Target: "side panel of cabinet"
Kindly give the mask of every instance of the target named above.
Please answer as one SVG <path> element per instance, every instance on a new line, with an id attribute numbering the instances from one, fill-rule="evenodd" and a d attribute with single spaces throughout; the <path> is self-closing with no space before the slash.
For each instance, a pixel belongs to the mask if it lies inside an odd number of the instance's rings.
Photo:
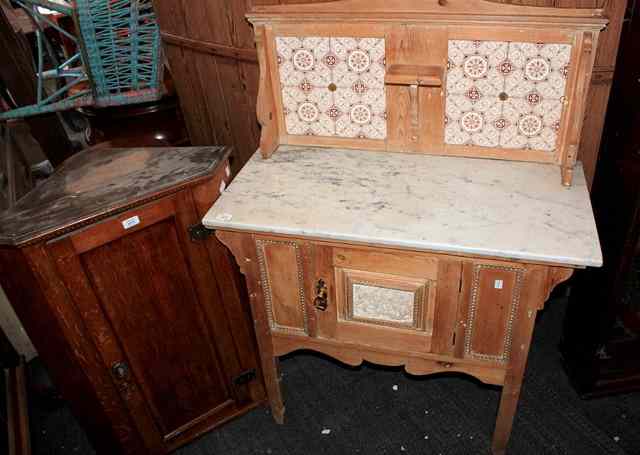
<path id="1" fill-rule="evenodd" d="M 294 240 L 258 237 L 255 240 L 259 265 L 260 277 L 268 319 L 271 330 L 304 335 L 308 333 L 302 244 Z"/>
<path id="2" fill-rule="evenodd" d="M 514 326 L 518 313 L 526 270 L 523 266 L 499 263 L 470 262 L 463 265 L 463 289 L 461 309 L 459 319 L 460 325 L 463 329 L 457 348 L 458 355 L 466 358 L 503 363 L 507 363 L 510 358 L 512 340 L 514 333 Z"/>
<path id="3" fill-rule="evenodd" d="M 231 377 L 240 370 L 228 326 L 224 321 L 219 292 L 211 271 L 204 243 L 190 242 L 186 228 L 198 222 L 190 191 L 183 192 L 131 211 L 51 244 L 49 248 L 61 275 L 117 387 L 151 449 L 172 445 L 190 432 L 204 431 L 203 425 L 207 426 L 234 413 L 240 405 L 248 400 L 246 386 L 233 387 Z M 123 222 L 137 216 L 137 224 L 127 229 Z"/>

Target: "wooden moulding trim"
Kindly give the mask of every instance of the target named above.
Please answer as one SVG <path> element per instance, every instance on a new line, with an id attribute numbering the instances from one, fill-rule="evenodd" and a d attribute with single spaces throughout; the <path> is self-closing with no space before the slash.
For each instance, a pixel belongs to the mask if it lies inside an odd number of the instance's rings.
<path id="1" fill-rule="evenodd" d="M 180 46 L 217 56 L 239 60 L 257 63 L 258 61 L 257 53 L 255 49 L 241 48 L 214 43 L 191 39 L 166 32 L 161 33 L 162 38 L 166 43 Z"/>
<path id="2" fill-rule="evenodd" d="M 491 362 L 475 362 L 452 357 L 433 354 L 394 351 L 377 347 L 368 348 L 361 345 L 326 339 L 313 339 L 274 332 L 272 336 L 275 356 L 281 356 L 299 350 L 311 350 L 319 352 L 352 366 L 359 366 L 365 361 L 387 366 L 403 366 L 409 374 L 422 375 L 453 372 L 468 374 L 488 384 L 503 385 L 507 369 L 502 365 Z"/>
<path id="3" fill-rule="evenodd" d="M 413 85 L 431 87 L 441 87 L 443 80 L 443 68 L 438 66 L 415 65 L 399 64 L 391 64 L 388 69 L 385 76 L 385 84 L 392 85 Z"/>
<path id="4" fill-rule="evenodd" d="M 265 158 L 269 158 L 277 149 L 279 138 L 278 112 L 276 108 L 273 85 L 279 87 L 281 84 L 272 82 L 269 67 L 266 45 L 267 40 L 265 26 L 255 28 L 254 32 L 259 66 L 259 79 L 258 96 L 256 104 L 257 117 L 261 127 L 261 134 L 259 147 L 261 155 Z"/>
<path id="5" fill-rule="evenodd" d="M 236 417 L 244 414 L 255 408 L 263 405 L 266 403 L 266 399 L 264 399 L 239 408 L 229 408 L 224 411 L 224 415 L 214 421 L 205 422 L 200 426 L 196 428 L 193 432 L 186 435 L 178 436 L 171 440 L 166 442 L 167 452 L 169 453 L 206 434 L 212 430 L 225 424 Z M 214 411 L 218 411 L 220 407 L 216 407 Z"/>
<path id="6" fill-rule="evenodd" d="M 347 20 L 360 21 L 373 20 L 383 22 L 397 22 L 453 24 L 491 24 L 518 23 L 545 28 L 557 28 L 559 24 L 576 28 L 600 30 L 607 24 L 607 19 L 603 17 L 603 9 L 566 9 L 525 6 L 493 3 L 480 0 L 346 0 L 337 2 L 287 5 L 271 5 L 255 6 L 246 17 L 254 24 L 267 21 L 305 22 L 310 21 L 318 22 L 324 19 L 331 21 L 343 21 Z"/>
<path id="7" fill-rule="evenodd" d="M 366 139 L 356 139 L 340 137 L 318 136 L 285 135 L 280 142 L 285 145 L 292 145 L 326 147 L 330 147 L 360 150 L 365 153 L 368 151 L 379 151 L 387 149 L 386 141 L 382 140 Z"/>
<path id="8" fill-rule="evenodd" d="M 217 414 L 222 413 L 228 414 L 235 411 L 235 403 L 233 399 L 228 399 L 225 401 L 201 415 L 183 425 L 167 434 L 163 438 L 164 442 L 170 441 L 179 437 L 194 427 L 201 424 Z"/>
<path id="9" fill-rule="evenodd" d="M 440 259 L 455 259 L 471 261 L 480 260 L 489 262 L 493 261 L 501 263 L 512 263 L 532 265 L 541 265 L 572 270 L 575 268 L 581 269 L 586 267 L 573 264 L 567 264 L 565 265 L 558 263 L 506 257 L 488 256 L 468 253 L 432 250 L 390 245 L 351 240 L 347 241 L 333 240 L 327 240 L 326 237 L 309 235 L 303 236 L 299 234 L 295 235 L 228 227 L 212 227 L 215 231 L 217 236 L 221 242 L 231 249 L 224 239 L 226 233 L 263 236 L 268 236 L 275 239 L 280 238 L 287 240 L 304 242 L 305 241 L 312 241 L 318 245 L 343 248 L 362 249 L 373 248 L 377 250 L 382 250 L 386 252 L 395 252 L 414 253 L 420 255 L 432 255 L 436 256 Z M 236 258 L 242 273 L 246 275 L 243 269 L 243 262 Z"/>
<path id="10" fill-rule="evenodd" d="M 573 178 L 574 167 L 577 159 L 578 149 L 581 139 L 582 128 L 586 112 L 587 102 L 592 75 L 593 65 L 595 60 L 598 37 L 598 33 L 585 32 L 580 38 L 576 48 L 576 60 L 575 64 L 576 70 L 579 76 L 576 82 L 570 107 L 571 115 L 567 122 L 568 131 L 565 145 L 566 149 L 562 164 L 562 184 L 566 186 L 571 186 Z"/>
<path id="11" fill-rule="evenodd" d="M 497 159 L 504 160 L 532 162 L 545 163 L 556 163 L 559 151 L 550 152 L 538 150 L 534 150 L 514 149 L 485 147 L 462 145 L 445 145 L 444 150 L 438 153 L 433 153 L 436 155 L 455 156 L 477 158 Z"/>
<path id="12" fill-rule="evenodd" d="M 570 268 L 560 267 L 550 267 L 548 270 L 547 283 L 547 287 L 544 300 L 540 309 L 544 306 L 544 304 L 549 298 L 552 292 L 555 287 L 563 282 L 567 281 L 573 274 L 574 270 Z"/>
<path id="13" fill-rule="evenodd" d="M 278 65 L 273 63 L 277 61 L 277 53 L 275 36 L 272 25 L 266 25 L 262 27 L 256 27 L 255 30 L 263 30 L 263 36 L 256 34 L 258 50 L 265 63 L 265 83 L 269 83 L 268 87 L 271 89 L 272 98 L 267 98 L 268 94 L 261 95 L 258 104 L 271 102 L 272 109 L 274 109 L 275 123 L 275 136 L 273 139 L 274 143 L 271 147 L 271 153 L 276 150 L 278 145 L 286 143 L 284 139 L 286 128 L 285 122 L 281 87 L 279 69 Z M 267 141 L 268 130 L 263 129 L 261 139 L 261 148 L 263 143 Z M 260 150 L 264 157 L 270 156 L 267 150 Z"/>

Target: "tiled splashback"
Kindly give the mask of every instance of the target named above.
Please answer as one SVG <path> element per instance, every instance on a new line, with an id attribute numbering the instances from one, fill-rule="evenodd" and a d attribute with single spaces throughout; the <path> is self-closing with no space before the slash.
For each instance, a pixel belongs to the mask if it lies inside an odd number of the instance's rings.
<path id="1" fill-rule="evenodd" d="M 448 61 L 446 91 L 446 113 L 443 123 L 445 144 L 511 149 L 539 150 L 551 153 L 556 151 L 565 97 L 572 47 L 567 44 L 544 44 L 512 42 L 452 40 L 448 42 Z M 286 134 L 383 140 L 387 138 L 387 112 L 385 85 L 385 38 L 328 37 L 276 37 L 276 46 Z"/>
<path id="2" fill-rule="evenodd" d="M 455 145 L 472 145 L 486 147 L 539 150 L 552 152 L 556 150 L 571 55 L 571 46 L 563 44 L 544 44 L 509 42 L 451 40 L 448 46 L 448 61 L 445 130 L 445 143 Z"/>
<path id="3" fill-rule="evenodd" d="M 289 135 L 306 135 L 385 140 L 387 135 L 384 79 L 385 75 L 385 40 L 380 38 L 326 37 L 276 37 L 276 45 L 286 130 Z"/>

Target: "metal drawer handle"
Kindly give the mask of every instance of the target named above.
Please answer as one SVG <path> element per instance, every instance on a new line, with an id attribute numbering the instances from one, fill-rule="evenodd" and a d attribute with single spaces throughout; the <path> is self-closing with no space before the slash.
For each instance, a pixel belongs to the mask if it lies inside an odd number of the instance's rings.
<path id="1" fill-rule="evenodd" d="M 112 365 L 111 370 L 114 377 L 119 380 L 124 380 L 128 379 L 129 375 L 129 369 L 128 365 L 124 362 L 117 362 Z"/>
<path id="2" fill-rule="evenodd" d="M 319 279 L 316 284 L 316 296 L 314 300 L 314 305 L 317 310 L 322 311 L 326 311 L 328 304 L 328 290 L 325 282 L 323 279 Z"/>

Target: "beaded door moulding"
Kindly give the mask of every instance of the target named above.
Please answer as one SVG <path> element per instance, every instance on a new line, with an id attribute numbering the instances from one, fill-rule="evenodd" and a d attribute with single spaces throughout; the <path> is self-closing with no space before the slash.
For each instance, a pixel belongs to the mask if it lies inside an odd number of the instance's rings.
<path id="1" fill-rule="evenodd" d="M 336 147 L 551 163 L 560 166 L 563 185 L 570 185 L 575 166 L 598 37 L 607 22 L 601 10 L 544 8 L 499 4 L 478 0 L 370 0 L 349 0 L 326 3 L 258 6 L 247 17 L 254 26 L 261 72 L 258 102 L 258 118 L 262 128 L 260 151 L 267 158 L 282 144 Z"/>

